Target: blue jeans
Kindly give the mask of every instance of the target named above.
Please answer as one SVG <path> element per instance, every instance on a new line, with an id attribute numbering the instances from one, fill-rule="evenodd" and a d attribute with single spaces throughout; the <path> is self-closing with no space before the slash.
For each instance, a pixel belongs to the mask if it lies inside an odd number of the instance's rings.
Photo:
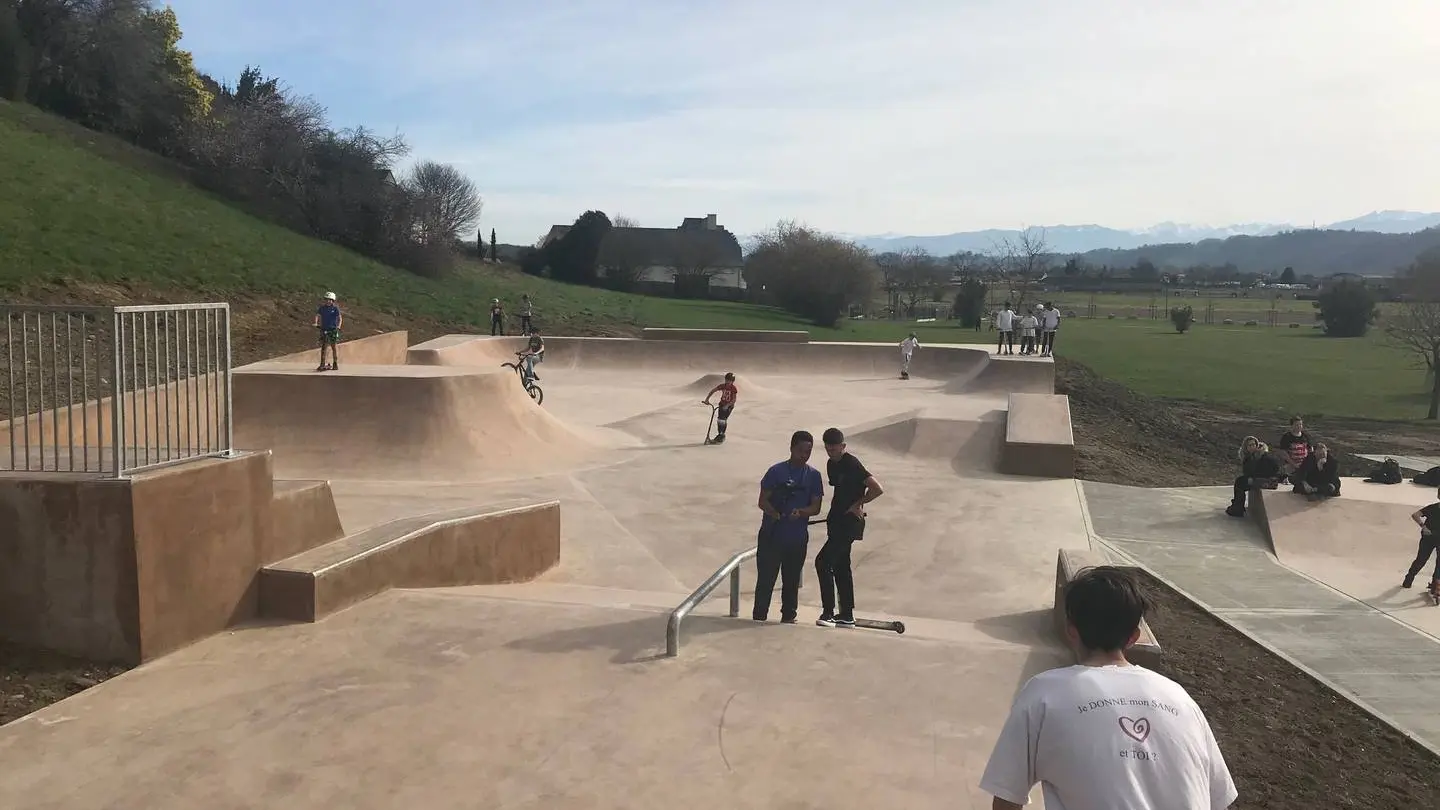
<path id="1" fill-rule="evenodd" d="M 536 363 L 543 362 L 543 355 L 530 354 L 524 358 L 525 370 L 525 377 L 528 379 L 534 379 L 534 367 Z"/>

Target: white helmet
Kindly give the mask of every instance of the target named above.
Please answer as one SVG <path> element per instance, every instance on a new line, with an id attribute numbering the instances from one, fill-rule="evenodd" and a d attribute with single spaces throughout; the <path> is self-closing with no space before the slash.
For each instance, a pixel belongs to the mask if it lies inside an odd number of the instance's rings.
<path id="1" fill-rule="evenodd" d="M 337 299 L 335 292 L 327 291 L 324 295 L 325 300 L 332 300 L 332 301 Z"/>

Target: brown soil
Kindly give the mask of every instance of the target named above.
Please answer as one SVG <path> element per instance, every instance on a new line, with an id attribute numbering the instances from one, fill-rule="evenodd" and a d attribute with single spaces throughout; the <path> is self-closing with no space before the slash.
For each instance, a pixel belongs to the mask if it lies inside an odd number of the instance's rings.
<path id="1" fill-rule="evenodd" d="M 1211 720 L 1242 795 L 1236 808 L 1371 808 L 1440 801 L 1440 760 L 1406 738 L 1165 587 L 1153 581 L 1158 607 L 1151 624 L 1167 650 L 1162 671 L 1187 688 Z M 1283 416 L 1249 413 L 1219 406 L 1146 397 L 1097 376 L 1081 365 L 1059 360 L 1057 390 L 1070 395 L 1082 479 L 1143 486 L 1185 486 L 1229 483 L 1235 474 L 1235 450 L 1246 434 L 1273 441 L 1286 429 Z M 0 644 L 0 725 L 123 672 L 123 667 L 97 665 Z M 235 363 L 240 364 L 310 348 L 309 302 L 289 303 L 262 296 L 233 298 Z M 1440 430 L 1422 425 L 1355 419 L 1326 419 L 1309 427 L 1340 452 L 1345 474 L 1367 471 L 1370 464 L 1347 455 L 1356 452 L 1390 452 L 1440 455 Z M 35 290 L 26 300 L 37 302 L 135 303 L 198 300 L 195 293 L 120 286 L 57 286 Z M 454 326 L 350 307 L 346 315 L 375 332 L 408 329 L 413 343 L 456 330 Z M 596 333 L 621 334 L 625 331 L 598 324 Z"/>
<path id="2" fill-rule="evenodd" d="M 1370 808 L 1435 805 L 1440 802 L 1439 758 L 1148 576 L 1158 609 L 1148 618 L 1165 651 L 1159 671 L 1182 685 L 1196 700 L 1212 725 L 1240 796 L 1234 807 L 1273 810 L 1311 810 L 1315 808 Z"/>

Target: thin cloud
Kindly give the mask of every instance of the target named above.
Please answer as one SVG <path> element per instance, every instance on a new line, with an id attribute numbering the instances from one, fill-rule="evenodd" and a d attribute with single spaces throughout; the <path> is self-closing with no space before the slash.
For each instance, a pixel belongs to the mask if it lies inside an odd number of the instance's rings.
<path id="1" fill-rule="evenodd" d="M 655 226 L 710 212 L 742 234 L 794 217 L 834 231 L 929 233 L 1030 223 L 1095 222 L 1123 228 L 1166 220 L 1209 222 L 1336 220 L 1382 208 L 1440 209 L 1440 168 L 1426 158 L 1440 138 L 1440 112 L 1425 102 L 1440 59 L 1428 33 L 1440 29 L 1440 8 L 1428 0 L 1273 0 L 1167 4 L 1096 0 L 916 0 L 891 6 L 860 0 L 707 3 L 631 2 L 464 3 L 457 1 L 306 3 L 180 0 L 173 2 L 200 67 L 229 76 L 253 62 L 328 105 L 338 124 L 403 130 L 418 156 L 455 163 L 473 176 L 486 195 L 485 224 L 521 244 L 590 208 L 629 214 Z"/>

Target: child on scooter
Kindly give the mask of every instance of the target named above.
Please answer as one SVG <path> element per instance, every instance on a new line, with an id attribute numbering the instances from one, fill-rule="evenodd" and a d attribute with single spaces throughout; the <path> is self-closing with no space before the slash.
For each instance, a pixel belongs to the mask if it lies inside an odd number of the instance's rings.
<path id="1" fill-rule="evenodd" d="M 734 383 L 735 377 L 734 372 L 727 372 L 724 376 L 724 381 L 712 388 L 703 401 L 707 405 L 711 405 L 711 397 L 718 392 L 721 397 L 716 411 L 717 433 L 711 443 L 724 443 L 728 418 L 732 412 L 738 398 L 738 390 Z"/>

